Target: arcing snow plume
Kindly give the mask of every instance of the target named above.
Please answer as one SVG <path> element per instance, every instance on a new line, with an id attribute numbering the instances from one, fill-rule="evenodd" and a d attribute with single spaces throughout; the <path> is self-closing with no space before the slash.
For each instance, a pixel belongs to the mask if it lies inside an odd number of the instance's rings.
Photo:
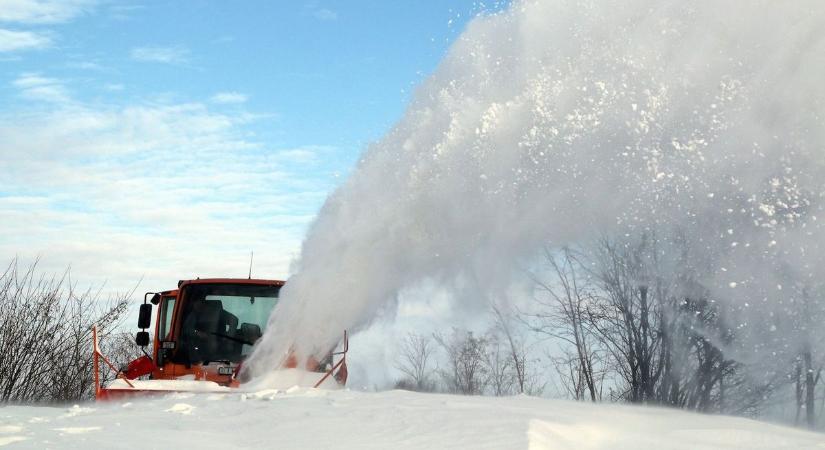
<path id="1" fill-rule="evenodd" d="M 434 74 L 418 91 L 403 119 L 383 139 L 369 148 L 348 181 L 329 197 L 305 240 L 297 272 L 289 281 L 264 337 L 248 364 L 254 374 L 277 366 L 290 346 L 305 354 L 326 350 L 339 340 L 343 330 L 362 327 L 403 288 L 430 279 L 447 285 L 470 278 L 488 292 L 507 286 L 516 264 L 531 257 L 543 243 L 564 244 L 624 230 L 677 226 L 707 245 L 707 266 L 723 267 L 705 281 L 711 289 L 738 289 L 731 298 L 761 295 L 774 285 L 772 273 L 779 261 L 792 270 L 820 277 L 825 267 L 818 260 L 824 236 L 816 216 L 822 208 L 825 101 L 825 3 L 817 1 L 774 2 L 647 0 L 581 1 L 549 0 L 516 2 L 506 12 L 473 20 Z"/>

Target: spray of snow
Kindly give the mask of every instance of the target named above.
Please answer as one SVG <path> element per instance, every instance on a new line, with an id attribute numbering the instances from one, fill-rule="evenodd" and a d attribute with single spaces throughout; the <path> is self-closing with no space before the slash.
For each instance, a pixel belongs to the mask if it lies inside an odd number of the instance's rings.
<path id="1" fill-rule="evenodd" d="M 777 2 L 624 0 L 574 1 L 518 1 L 504 12 L 475 18 L 453 46 L 435 73 L 419 88 L 403 119 L 385 137 L 367 149 L 349 179 L 328 199 L 307 236 L 294 275 L 287 284 L 266 333 L 247 365 L 254 375 L 278 366 L 290 347 L 305 355 L 329 350 L 340 338 L 342 331 L 363 328 L 381 309 L 391 308 L 400 291 L 424 281 L 455 289 L 458 297 L 479 299 L 502 291 L 512 280 L 514 268 L 534 255 L 540 245 L 578 242 L 602 233 L 616 234 L 677 225 L 707 247 L 697 266 L 710 267 L 705 283 L 733 299 L 762 298 L 782 284 L 775 276 L 777 265 L 818 277 L 823 269 L 817 248 L 825 239 L 816 217 L 822 208 L 825 83 L 825 3 L 818 1 Z"/>

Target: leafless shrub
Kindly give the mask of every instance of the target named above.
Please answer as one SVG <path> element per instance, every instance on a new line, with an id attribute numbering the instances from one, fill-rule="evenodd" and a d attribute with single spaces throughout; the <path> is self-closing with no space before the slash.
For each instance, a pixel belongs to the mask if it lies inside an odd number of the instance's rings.
<path id="1" fill-rule="evenodd" d="M 144 355 L 142 349 L 135 344 L 135 334 L 131 332 L 121 331 L 110 333 L 101 340 L 99 346 L 102 353 L 116 368 L 121 369 L 128 365 L 132 361 Z M 116 374 L 111 370 L 101 364 L 101 378 L 102 383 L 106 383 L 116 378 Z M 152 343 L 150 342 L 147 348 L 152 349 Z"/>
<path id="2" fill-rule="evenodd" d="M 131 293 L 105 301 L 100 299 L 100 292 L 89 290 L 78 292 L 67 271 L 61 276 L 47 276 L 37 271 L 37 260 L 24 270 L 20 270 L 18 261 L 14 258 L 0 277 L 0 403 L 15 402 L 67 402 L 91 397 L 93 390 L 91 328 L 95 323 L 103 340 L 115 329 L 126 311 Z"/>
<path id="3" fill-rule="evenodd" d="M 451 335 L 445 336 L 439 333 L 434 334 L 434 339 L 445 352 L 447 363 L 447 368 L 439 371 L 448 391 L 468 395 L 479 395 L 483 394 L 488 382 L 488 373 L 485 363 L 487 348 L 487 338 L 474 336 L 472 332 L 463 330 L 453 329 Z"/>
<path id="4" fill-rule="evenodd" d="M 517 392 L 518 381 L 516 362 L 511 356 L 510 351 L 501 338 L 499 333 L 491 332 L 486 338 L 486 348 L 484 352 L 484 361 L 485 371 L 488 377 L 486 384 L 494 396 L 503 396 L 510 395 Z"/>

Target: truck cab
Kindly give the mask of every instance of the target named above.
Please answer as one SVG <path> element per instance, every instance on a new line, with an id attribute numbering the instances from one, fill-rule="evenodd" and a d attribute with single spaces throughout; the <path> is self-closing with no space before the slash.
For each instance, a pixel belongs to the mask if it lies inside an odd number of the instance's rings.
<path id="1" fill-rule="evenodd" d="M 178 289 L 157 293 L 151 300 L 158 306 L 155 322 L 155 331 L 152 345 L 153 367 L 151 379 L 175 379 L 186 376 L 212 381 L 222 385 L 237 383 L 236 371 L 265 330 L 269 317 L 278 300 L 283 281 L 242 279 L 199 279 L 179 282 Z"/>
<path id="2" fill-rule="evenodd" d="M 284 282 L 279 280 L 215 278 L 211 279 L 180 280 L 177 289 L 146 294 L 140 309 L 136 342 L 144 351 L 144 356 L 133 361 L 117 372 L 119 387 L 102 387 L 96 384 L 97 398 L 108 398 L 146 390 L 178 390 L 149 382 L 153 380 L 184 380 L 191 385 L 195 381 L 212 382 L 204 384 L 225 387 L 238 387 L 242 379 L 241 369 L 243 362 L 251 353 L 253 347 L 266 330 L 269 318 L 279 299 L 279 295 Z M 301 370 L 318 373 L 320 380 L 316 386 L 331 376 L 339 385 L 345 384 L 347 376 L 345 357 L 347 345 L 345 332 L 344 339 L 344 351 L 335 353 L 331 349 L 327 356 L 320 360 L 309 358 Z M 298 369 L 295 357 L 289 357 L 281 369 Z M 99 357 L 113 367 L 100 352 L 95 338 L 95 365 Z M 149 331 L 153 309 L 156 309 L 151 344 Z M 333 355 L 340 355 L 338 362 L 333 364 Z M 142 377 L 150 380 L 136 380 Z M 151 355 L 147 350 L 151 346 Z"/>

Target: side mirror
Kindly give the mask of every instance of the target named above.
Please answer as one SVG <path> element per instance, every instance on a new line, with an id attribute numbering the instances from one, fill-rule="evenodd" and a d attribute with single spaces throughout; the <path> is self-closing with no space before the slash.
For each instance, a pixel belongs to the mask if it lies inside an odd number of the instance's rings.
<path id="1" fill-rule="evenodd" d="M 148 303 L 140 304 L 139 316 L 138 321 L 138 328 L 142 329 L 146 329 L 150 327 L 151 321 L 151 317 L 152 305 Z"/>
<path id="2" fill-rule="evenodd" d="M 136 338 L 135 341 L 137 345 L 141 347 L 145 347 L 148 346 L 149 342 L 149 333 L 145 331 L 141 331 L 136 334 Z"/>

